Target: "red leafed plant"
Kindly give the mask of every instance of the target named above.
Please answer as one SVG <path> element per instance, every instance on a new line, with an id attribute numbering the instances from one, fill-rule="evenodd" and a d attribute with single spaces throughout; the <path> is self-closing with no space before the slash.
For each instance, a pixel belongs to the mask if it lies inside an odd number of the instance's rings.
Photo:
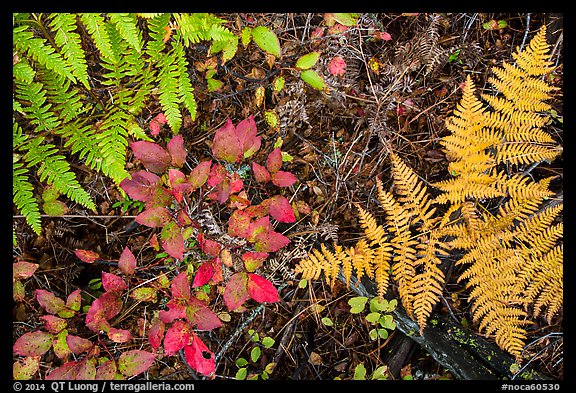
<path id="1" fill-rule="evenodd" d="M 276 229 L 277 224 L 296 222 L 295 209 L 289 199 L 281 193 L 297 181 L 293 173 L 283 170 L 284 155 L 276 144 L 261 163 L 253 161 L 262 146 L 253 115 L 235 125 L 229 120 L 216 131 L 212 144 L 212 157 L 192 166 L 187 166 L 187 152 L 181 134 L 171 138 L 164 147 L 157 143 L 145 141 L 134 142 L 130 145 L 135 158 L 144 166 L 119 184 L 130 198 L 144 203 L 144 210 L 134 218 L 138 224 L 151 228 L 150 246 L 163 254 L 156 255 L 166 267 L 177 267 L 150 280 L 141 278 L 145 267 L 138 267 L 136 257 L 127 246 L 116 261 L 104 260 L 95 251 L 78 249 L 74 253 L 80 261 L 90 264 L 105 262 L 118 268 L 101 274 L 101 293 L 82 308 L 81 290 L 74 291 L 64 300 L 47 290 L 36 290 L 36 300 L 47 314 L 41 317 L 45 329 L 27 333 L 16 339 L 13 350 L 21 358 L 14 363 L 14 373 L 21 379 L 28 379 L 38 371 L 40 358 L 51 349 L 62 362 L 61 366 L 51 369 L 46 375 L 46 379 L 106 379 L 131 377 L 146 371 L 160 357 L 181 354 L 192 369 L 208 378 L 214 378 L 216 362 L 214 354 L 202 339 L 202 332 L 220 328 L 223 323 L 213 310 L 242 312 L 249 307 L 249 302 L 272 303 L 279 301 L 278 289 L 259 272 L 269 255 L 288 245 L 291 241 Z M 164 305 L 154 310 L 146 332 L 152 352 L 133 348 L 132 342 L 143 333 L 117 327 L 117 322 L 127 308 L 127 301 L 146 302 L 152 305 L 159 304 L 160 297 Z M 227 226 L 218 237 L 211 228 L 218 223 L 206 223 L 201 213 L 213 205 L 228 211 Z M 68 321 L 83 311 L 82 321 L 92 334 L 86 338 L 69 333 Z M 14 281 L 18 282 L 33 275 L 38 266 L 21 262 L 14 265 Z M 128 349 L 115 359 L 103 356 L 103 339 Z M 164 121 L 160 115 L 151 122 L 152 132 Z M 14 295 L 15 300 L 24 297 L 20 288 Z M 195 258 L 190 260 L 186 257 L 194 249 Z"/>

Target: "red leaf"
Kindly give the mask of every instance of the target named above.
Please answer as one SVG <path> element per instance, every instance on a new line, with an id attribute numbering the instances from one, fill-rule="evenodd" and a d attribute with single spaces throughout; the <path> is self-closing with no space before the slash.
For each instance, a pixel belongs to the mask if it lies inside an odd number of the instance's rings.
<path id="1" fill-rule="evenodd" d="M 86 326 L 94 332 L 98 332 L 101 330 L 108 331 L 110 327 L 108 321 L 119 313 L 122 308 L 122 302 L 115 292 L 106 292 L 93 301 L 87 313 L 85 321 Z"/>
<path id="2" fill-rule="evenodd" d="M 246 232 L 246 239 L 250 242 L 254 242 L 257 236 L 262 233 L 267 234 L 271 230 L 271 226 L 268 215 L 267 215 L 251 223 L 250 224 Z"/>
<path id="3" fill-rule="evenodd" d="M 205 237 L 201 232 L 197 237 L 200 246 L 202 251 L 206 254 L 210 256 L 218 256 L 222 247 L 218 242 L 205 238 Z"/>
<path id="4" fill-rule="evenodd" d="M 131 340 L 132 339 L 132 335 L 130 331 L 122 329 L 119 329 L 111 327 L 108 332 L 108 336 L 110 340 L 116 343 L 125 343 Z"/>
<path id="5" fill-rule="evenodd" d="M 242 305 L 249 297 L 249 295 L 246 288 L 248 277 L 245 272 L 237 272 L 232 275 L 228 281 L 224 291 L 224 299 L 225 303 L 229 310 L 233 311 Z"/>
<path id="6" fill-rule="evenodd" d="M 168 310 L 161 310 L 158 315 L 161 321 L 165 323 L 170 323 L 177 319 L 182 319 L 186 317 L 186 306 L 179 303 L 172 299 L 166 305 L 168 308 Z"/>
<path id="7" fill-rule="evenodd" d="M 150 239 L 150 244 L 152 248 L 156 251 L 159 251 L 160 246 L 158 242 L 157 234 L 155 232 Z"/>
<path id="8" fill-rule="evenodd" d="M 81 260 L 86 263 L 92 263 L 99 259 L 100 259 L 100 255 L 95 252 L 87 250 L 77 249 L 74 251 L 76 256 Z"/>
<path id="9" fill-rule="evenodd" d="M 163 227 L 161 234 L 161 244 L 163 249 L 172 257 L 176 259 L 180 260 L 184 259 L 184 255 L 185 245 L 183 236 L 181 230 L 175 222 L 169 222 Z"/>
<path id="10" fill-rule="evenodd" d="M 297 180 L 297 179 L 292 173 L 284 171 L 279 171 L 273 174 L 272 175 L 272 183 L 279 187 L 288 187 L 294 184 Z"/>
<path id="11" fill-rule="evenodd" d="M 202 301 L 194 297 L 193 296 L 190 300 L 186 310 L 186 317 L 190 324 L 194 326 L 195 325 L 198 330 L 211 330 L 220 327 L 222 323 L 215 313 L 210 310 Z"/>
<path id="12" fill-rule="evenodd" d="M 154 350 L 158 350 L 162 343 L 164 337 L 165 331 L 165 323 L 157 317 L 153 317 L 150 328 L 148 332 L 148 339 L 151 346 Z"/>
<path id="13" fill-rule="evenodd" d="M 192 342 L 184 347 L 184 352 L 185 358 L 189 365 L 196 371 L 205 376 L 210 377 L 215 371 L 215 360 L 214 353 L 208 349 L 208 348 L 196 334 L 192 333 Z"/>
<path id="14" fill-rule="evenodd" d="M 162 207 L 169 206 L 173 201 L 171 192 L 166 188 L 159 185 L 151 189 L 151 194 L 150 198 L 146 201 L 145 206 L 146 209 L 158 207 Z"/>
<path id="15" fill-rule="evenodd" d="M 167 144 L 167 149 L 171 157 L 171 164 L 177 167 L 182 167 L 186 161 L 187 153 L 185 148 L 183 139 L 181 135 L 175 135 Z"/>
<path id="16" fill-rule="evenodd" d="M 261 145 L 261 137 L 257 136 L 257 128 L 252 114 L 248 118 L 240 122 L 236 127 L 236 134 L 238 138 L 243 154 L 243 158 L 247 158 L 252 156 L 256 151 L 258 151 Z"/>
<path id="17" fill-rule="evenodd" d="M 118 360 L 118 369 L 124 376 L 129 377 L 134 376 L 143 372 L 150 368 L 154 362 L 156 355 L 152 353 L 142 350 L 129 350 L 121 354 Z"/>
<path id="18" fill-rule="evenodd" d="M 68 346 L 72 353 L 78 355 L 89 350 L 93 345 L 91 341 L 87 339 L 74 335 L 68 334 L 66 337 L 66 342 Z"/>
<path id="19" fill-rule="evenodd" d="M 79 311 L 81 306 L 81 291 L 82 290 L 78 289 L 74 291 L 67 297 L 66 303 L 66 307 L 71 310 L 74 311 Z"/>
<path id="20" fill-rule="evenodd" d="M 268 207 L 270 200 L 271 199 L 264 199 L 259 205 L 255 205 L 247 207 L 244 211 L 251 217 L 254 218 L 260 218 L 268 214 Z"/>
<path id="21" fill-rule="evenodd" d="M 259 183 L 265 183 L 271 180 L 271 176 L 267 169 L 263 166 L 255 162 L 252 162 L 252 169 L 254 173 L 255 180 Z"/>
<path id="22" fill-rule="evenodd" d="M 211 279 L 214 274 L 214 269 L 213 265 L 211 261 L 207 261 L 200 265 L 192 283 L 192 288 L 194 288 L 205 285 Z"/>
<path id="23" fill-rule="evenodd" d="M 130 143 L 130 145 L 135 157 L 142 162 L 145 168 L 152 172 L 159 173 L 163 173 L 171 163 L 172 159 L 171 155 L 163 148 L 156 143 L 145 141 L 138 141 Z"/>
<path id="24" fill-rule="evenodd" d="M 249 206 L 251 202 L 248 200 L 247 195 L 245 190 L 243 190 L 237 195 L 231 195 L 230 198 L 230 209 L 243 209 Z"/>
<path id="25" fill-rule="evenodd" d="M 246 238 L 248 228 L 251 222 L 250 216 L 245 212 L 241 210 L 234 210 L 231 215 L 228 222 L 228 233 L 230 236 L 241 237 Z"/>
<path id="26" fill-rule="evenodd" d="M 279 148 L 275 148 L 268 156 L 266 162 L 266 167 L 268 171 L 272 174 L 276 173 L 277 172 L 281 169 L 283 163 L 282 160 L 282 156 L 281 149 Z"/>
<path id="27" fill-rule="evenodd" d="M 185 175 L 180 170 L 174 169 L 170 169 L 168 172 L 168 177 L 170 186 L 172 190 L 172 194 L 175 198 L 178 203 L 182 202 L 183 198 L 183 194 L 190 192 L 192 188 Z"/>
<path id="28" fill-rule="evenodd" d="M 231 178 L 230 188 L 230 192 L 231 194 L 240 192 L 242 190 L 243 186 L 243 179 L 239 178 L 238 174 L 234 173 Z"/>
<path id="29" fill-rule="evenodd" d="M 164 113 L 162 112 L 157 115 L 156 116 L 154 119 L 155 120 L 159 123 L 161 124 L 165 124 L 167 123 L 167 119 Z"/>
<path id="30" fill-rule="evenodd" d="M 210 173 L 210 170 L 212 163 L 210 159 L 209 161 L 205 161 L 200 163 L 192 170 L 188 176 L 188 181 L 192 187 L 193 190 L 203 186 L 206 182 Z"/>
<path id="31" fill-rule="evenodd" d="M 257 234 L 255 240 L 254 245 L 254 249 L 259 252 L 274 252 L 285 246 L 290 243 L 289 239 L 280 233 L 271 230 L 266 233 L 261 233 Z"/>
<path id="32" fill-rule="evenodd" d="M 256 274 L 252 273 L 248 273 L 247 291 L 250 297 L 254 300 L 261 303 L 266 302 L 270 302 L 270 303 L 279 301 L 278 291 L 270 281 Z"/>
<path id="33" fill-rule="evenodd" d="M 276 195 L 271 198 L 268 207 L 268 213 L 275 219 L 281 222 L 287 223 L 291 223 L 296 221 L 296 220 L 292 206 L 288 200 L 288 199 L 280 195 Z"/>
<path id="34" fill-rule="evenodd" d="M 120 277 L 112 273 L 102 272 L 102 284 L 104 288 L 107 292 L 121 292 L 127 289 L 127 285 L 125 281 Z"/>
<path id="35" fill-rule="evenodd" d="M 13 263 L 13 282 L 17 280 L 27 279 L 33 275 L 40 265 L 23 261 Z"/>
<path id="36" fill-rule="evenodd" d="M 116 364 L 114 360 L 105 361 L 97 368 L 96 373 L 95 380 L 113 380 L 117 373 L 117 369 Z"/>
<path id="37" fill-rule="evenodd" d="M 172 280 L 171 287 L 171 291 L 173 299 L 181 299 L 187 302 L 191 297 L 190 286 L 186 272 L 182 272 Z"/>
<path id="38" fill-rule="evenodd" d="M 51 292 L 46 290 L 40 289 L 35 290 L 36 299 L 38 302 L 48 313 L 52 314 L 56 314 L 66 308 L 64 300 L 57 297 Z"/>
<path id="39" fill-rule="evenodd" d="M 227 123 L 216 131 L 214 138 L 214 142 L 212 147 L 212 151 L 215 158 L 224 160 L 230 163 L 234 163 L 240 161 L 243 155 L 242 151 L 242 147 L 238 138 L 235 128 L 230 119 L 228 119 Z"/>
<path id="40" fill-rule="evenodd" d="M 118 266 L 121 272 L 126 275 L 130 275 L 134 274 L 136 266 L 137 266 L 137 262 L 135 257 L 128 247 L 126 246 L 123 251 L 120 257 L 118 262 Z"/>
<path id="41" fill-rule="evenodd" d="M 340 76 L 345 74 L 346 70 L 346 63 L 343 58 L 339 56 L 335 56 L 329 63 L 328 66 L 329 71 L 332 75 L 336 76 Z"/>
<path id="42" fill-rule="evenodd" d="M 52 346 L 53 335 L 50 333 L 42 331 L 32 331 L 24 334 L 17 339 L 13 346 L 13 353 L 17 355 L 26 356 L 40 356 L 47 352 Z"/>
<path id="43" fill-rule="evenodd" d="M 260 252 L 246 252 L 242 255 L 242 259 L 245 267 L 248 272 L 253 272 L 262 265 L 263 262 L 268 258 L 269 254 Z"/>
<path id="44" fill-rule="evenodd" d="M 47 375 L 46 374 L 45 380 L 74 380 L 77 378 L 80 365 L 80 361 L 73 361 L 62 364 L 63 365 L 53 370 Z"/>
<path id="45" fill-rule="evenodd" d="M 386 32 L 381 32 L 377 31 L 373 33 L 373 35 L 376 39 L 380 39 L 386 41 L 390 41 L 392 38 L 390 34 Z"/>
<path id="46" fill-rule="evenodd" d="M 178 320 L 173 323 L 167 330 L 164 339 L 164 354 L 167 356 L 171 356 L 175 354 L 186 345 L 190 342 L 190 336 L 192 331 L 190 325 L 186 321 Z"/>
<path id="47" fill-rule="evenodd" d="M 49 331 L 50 333 L 57 334 L 67 327 L 67 323 L 65 319 L 60 318 L 53 315 L 43 315 L 43 316 L 39 318 L 44 321 L 44 325 L 45 329 Z"/>
<path id="48" fill-rule="evenodd" d="M 170 212 L 167 208 L 163 207 L 152 207 L 154 208 L 149 208 L 143 211 L 137 216 L 136 215 L 135 221 L 142 225 L 150 227 L 161 227 L 165 225 L 172 217 Z"/>
<path id="49" fill-rule="evenodd" d="M 227 173 L 226 169 L 221 164 L 217 163 L 212 166 L 212 167 L 210 171 L 208 179 L 207 178 L 207 183 L 209 187 L 214 187 L 218 185 L 223 182 L 226 177 Z"/>
<path id="50" fill-rule="evenodd" d="M 86 357 L 78 362 L 78 366 L 76 378 L 78 380 L 94 380 L 96 373 L 96 360 L 97 359 L 93 358 Z"/>
<path id="51" fill-rule="evenodd" d="M 153 119 L 152 119 L 149 124 L 150 132 L 151 130 L 150 134 L 153 136 L 155 136 L 159 135 L 161 129 L 161 125 L 160 124 L 157 120 Z"/>

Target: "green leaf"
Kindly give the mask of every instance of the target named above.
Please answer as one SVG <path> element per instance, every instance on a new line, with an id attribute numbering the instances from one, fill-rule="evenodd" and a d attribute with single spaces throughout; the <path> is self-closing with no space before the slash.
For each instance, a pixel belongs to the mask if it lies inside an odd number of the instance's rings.
<path id="1" fill-rule="evenodd" d="M 273 371 L 276 365 L 277 364 L 273 362 L 266 364 L 264 371 L 265 372 L 269 374 L 271 374 Z"/>
<path id="2" fill-rule="evenodd" d="M 245 380 L 247 375 L 247 369 L 246 367 L 242 367 L 236 372 L 235 379 L 238 380 Z"/>
<path id="3" fill-rule="evenodd" d="M 333 326 L 334 324 L 332 320 L 328 317 L 323 317 L 321 320 L 322 323 L 326 326 Z"/>
<path id="4" fill-rule="evenodd" d="M 356 380 L 365 380 L 366 378 L 366 370 L 365 366 L 361 363 L 359 363 L 356 367 L 354 373 L 353 379 Z"/>
<path id="5" fill-rule="evenodd" d="M 369 332 L 369 336 L 371 340 L 376 340 L 378 337 L 378 333 L 376 329 L 371 329 Z"/>
<path id="6" fill-rule="evenodd" d="M 366 314 L 366 319 L 369 323 L 373 324 L 377 323 L 380 319 L 381 318 L 381 314 L 378 312 L 372 312 L 367 315 Z"/>
<path id="7" fill-rule="evenodd" d="M 261 350 L 259 346 L 253 347 L 250 353 L 250 357 L 253 363 L 257 362 L 261 355 Z"/>
<path id="8" fill-rule="evenodd" d="M 312 87 L 318 90 L 323 90 L 327 89 L 327 86 L 322 76 L 319 75 L 316 71 L 312 70 L 306 70 L 301 73 L 301 79 Z"/>
<path id="9" fill-rule="evenodd" d="M 351 307 L 350 312 L 354 314 L 357 314 L 363 311 L 368 300 L 368 297 L 358 296 L 352 298 L 348 300 L 348 303 Z"/>
<path id="10" fill-rule="evenodd" d="M 247 365 L 248 363 L 248 361 L 244 358 L 241 357 L 236 360 L 235 363 L 238 367 L 243 367 Z"/>
<path id="11" fill-rule="evenodd" d="M 387 311 L 390 312 L 394 311 L 396 308 L 398 304 L 398 300 L 397 299 L 393 299 L 388 302 L 388 307 Z"/>
<path id="12" fill-rule="evenodd" d="M 264 337 L 262 340 L 262 345 L 266 348 L 270 348 L 275 344 L 275 340 L 273 338 L 269 337 Z"/>
<path id="13" fill-rule="evenodd" d="M 279 125 L 280 121 L 278 114 L 273 110 L 270 109 L 265 111 L 264 116 L 265 119 L 267 123 L 272 129 L 276 129 Z"/>
<path id="14" fill-rule="evenodd" d="M 46 214 L 50 216 L 59 217 L 63 216 L 68 212 L 68 208 L 66 204 L 65 203 L 61 201 L 55 200 L 56 201 L 46 202 L 43 205 L 43 209 Z"/>
<path id="15" fill-rule="evenodd" d="M 358 13 L 334 13 L 332 16 L 337 22 L 345 26 L 352 27 L 352 26 L 356 26 L 359 15 Z"/>
<path id="16" fill-rule="evenodd" d="M 396 325 L 392 315 L 384 315 L 380 318 L 380 322 L 379 320 L 381 326 L 387 329 L 394 330 L 396 327 Z"/>
<path id="17" fill-rule="evenodd" d="M 387 330 L 385 329 L 378 329 L 377 328 L 378 336 L 383 339 L 387 339 L 389 335 Z"/>
<path id="18" fill-rule="evenodd" d="M 384 380 L 388 379 L 386 372 L 387 370 L 387 366 L 383 365 L 381 366 L 380 366 L 375 370 L 374 371 L 371 377 L 372 380 Z"/>
<path id="19" fill-rule="evenodd" d="M 273 82 L 273 91 L 277 93 L 278 92 L 279 92 L 283 89 L 285 84 L 285 80 L 283 76 L 278 76 L 280 77 L 275 78 Z"/>
<path id="20" fill-rule="evenodd" d="M 275 56 L 278 58 L 281 56 L 281 49 L 279 40 L 275 33 L 265 26 L 258 26 L 252 29 L 252 37 L 254 41 L 262 50 Z"/>
<path id="21" fill-rule="evenodd" d="M 383 299 L 381 300 L 377 297 L 370 299 L 370 310 L 373 312 L 378 312 L 376 311 L 384 312 L 388 310 L 389 304 L 387 300 Z"/>
<path id="22" fill-rule="evenodd" d="M 252 39 L 252 28 L 248 27 L 244 27 L 241 32 L 241 40 L 244 47 L 247 47 L 251 41 Z"/>
<path id="23" fill-rule="evenodd" d="M 248 331 L 249 337 L 250 335 L 250 340 L 254 342 L 259 342 L 260 340 L 259 334 L 253 329 L 249 329 Z"/>
<path id="24" fill-rule="evenodd" d="M 320 54 L 319 52 L 311 52 L 309 53 L 304 55 L 299 58 L 296 63 L 296 68 L 300 69 L 301 70 L 305 70 L 310 68 L 316 64 L 319 58 Z"/>

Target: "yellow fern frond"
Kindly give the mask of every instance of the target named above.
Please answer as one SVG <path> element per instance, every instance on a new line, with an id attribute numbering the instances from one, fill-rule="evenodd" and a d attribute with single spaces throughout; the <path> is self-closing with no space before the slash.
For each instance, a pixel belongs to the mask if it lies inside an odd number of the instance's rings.
<path id="1" fill-rule="evenodd" d="M 415 172 L 409 166 L 405 164 L 403 160 L 394 153 L 390 153 L 390 157 L 392 162 L 392 173 L 394 181 L 395 192 L 398 196 L 398 200 L 403 204 L 403 209 L 409 212 L 411 219 L 410 225 L 420 222 L 424 230 L 433 226 L 433 222 L 431 218 L 434 214 L 436 209 L 432 207 L 427 187 L 419 178 Z"/>
<path id="2" fill-rule="evenodd" d="M 373 215 L 368 212 L 358 205 L 356 205 L 357 211 L 358 209 L 359 220 L 366 237 L 370 240 L 372 245 L 377 244 L 383 244 L 385 241 L 386 232 L 382 226 L 377 223 Z"/>
<path id="3" fill-rule="evenodd" d="M 360 239 L 356 244 L 354 248 L 355 250 L 355 258 L 353 258 L 353 265 L 355 266 L 357 279 L 359 280 L 365 275 L 370 278 L 374 278 L 374 269 L 373 264 L 377 267 L 375 257 L 375 251 L 369 247 L 368 243 L 364 239 Z M 380 252 L 380 250 L 391 250 L 391 246 L 385 243 L 381 243 L 376 250 L 376 252 Z M 387 286 L 387 282 L 382 284 Z M 371 262 L 374 261 L 374 264 Z"/>

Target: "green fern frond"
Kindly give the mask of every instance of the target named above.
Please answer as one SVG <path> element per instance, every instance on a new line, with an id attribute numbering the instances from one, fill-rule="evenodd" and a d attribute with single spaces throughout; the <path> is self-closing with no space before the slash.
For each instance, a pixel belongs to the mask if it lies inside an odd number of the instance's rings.
<path id="1" fill-rule="evenodd" d="M 50 110 L 52 104 L 47 102 L 46 93 L 42 83 L 36 82 L 29 84 L 16 81 L 16 98 L 22 103 L 21 110 L 27 114 L 31 124 L 35 125 L 37 131 L 51 130 L 58 127 L 61 123 L 57 116 Z"/>
<path id="2" fill-rule="evenodd" d="M 27 153 L 22 157 L 26 162 L 28 167 L 39 165 L 37 171 L 40 181 L 54 186 L 56 190 L 65 195 L 71 200 L 96 212 L 96 207 L 91 197 L 82 187 L 77 180 L 74 171 L 73 173 L 68 162 L 64 156 L 57 154 L 59 150 L 53 144 L 45 143 L 43 137 L 35 137 L 21 147 Z"/>
<path id="3" fill-rule="evenodd" d="M 84 24 L 96 47 L 102 56 L 104 58 L 113 63 L 117 60 L 117 56 L 113 49 L 112 43 L 108 34 L 107 24 L 103 16 L 97 13 L 80 13 L 80 21 Z"/>
<path id="4" fill-rule="evenodd" d="M 79 159 L 84 159 L 86 164 L 91 168 L 100 171 L 101 167 L 102 153 L 95 137 L 95 132 L 91 125 L 82 125 L 75 122 L 67 123 L 55 132 L 66 140 L 64 147 L 69 148 L 72 154 L 77 154 Z"/>
<path id="5" fill-rule="evenodd" d="M 57 13 L 51 15 L 52 19 L 50 26 L 55 32 L 54 41 L 60 48 L 61 53 L 71 67 L 73 75 L 87 88 L 89 88 L 87 69 L 87 65 L 80 35 L 74 31 L 77 29 L 76 20 L 76 15 L 68 13 Z"/>
<path id="6" fill-rule="evenodd" d="M 115 110 L 103 121 L 100 127 L 100 133 L 96 134 L 95 138 L 102 153 L 101 162 L 101 169 L 104 174 L 112 179 L 118 184 L 130 175 L 125 169 L 126 161 L 126 151 L 128 144 L 127 138 L 128 132 L 121 126 L 126 123 L 126 113 L 120 110 Z"/>
<path id="7" fill-rule="evenodd" d="M 108 15 L 110 20 L 115 26 L 121 37 L 133 48 L 139 53 L 142 51 L 143 44 L 141 36 L 141 32 L 137 25 L 137 21 L 136 17 L 132 14 L 126 13 L 110 13 Z"/>
<path id="8" fill-rule="evenodd" d="M 74 88 L 70 81 L 48 70 L 38 73 L 39 80 L 44 86 L 48 95 L 48 100 L 55 105 L 53 107 L 53 111 L 61 119 L 63 124 L 70 122 L 82 113 L 87 110 L 86 103 L 81 101 L 81 96 L 76 88 Z"/>
<path id="9" fill-rule="evenodd" d="M 183 40 L 185 46 L 203 41 L 214 40 L 225 40 L 232 39 L 234 34 L 224 27 L 222 26 L 226 21 L 213 15 L 205 13 L 194 13 L 190 14 L 180 13 L 176 13 L 174 16 L 179 27 L 180 34 Z"/>
<path id="10" fill-rule="evenodd" d="M 174 133 L 178 132 L 182 122 L 182 118 L 179 107 L 180 81 L 180 77 L 174 53 L 164 56 L 158 76 L 159 82 L 159 100 L 167 120 L 168 124 Z"/>
<path id="11" fill-rule="evenodd" d="M 165 28 L 169 26 L 169 22 L 171 18 L 171 14 L 166 13 L 147 20 L 148 33 L 151 39 L 147 41 L 146 52 L 153 64 L 159 62 L 162 54 L 166 47 L 166 43 L 163 41 L 166 34 Z"/>
<path id="12" fill-rule="evenodd" d="M 32 83 L 34 79 L 36 72 L 29 64 L 26 59 L 20 59 L 13 67 L 13 75 L 15 80 L 28 84 Z"/>
<path id="13" fill-rule="evenodd" d="M 165 13 L 137 13 L 136 15 L 139 17 L 147 19 L 155 19 L 161 16 L 166 15 Z"/>
<path id="14" fill-rule="evenodd" d="M 184 49 L 180 43 L 174 43 L 174 55 L 176 60 L 179 84 L 179 94 L 182 102 L 191 115 L 192 120 L 195 120 L 197 113 L 197 105 L 193 91 L 194 90 L 190 81 L 188 74 L 189 65 L 184 52 Z"/>
<path id="15" fill-rule="evenodd" d="M 29 26 L 21 26 L 13 28 L 13 44 L 15 49 L 20 52 L 25 53 L 37 63 L 46 68 L 53 71 L 62 76 L 69 79 L 75 83 L 76 79 L 73 73 L 73 70 L 65 59 L 43 38 L 34 37 L 33 33 L 27 30 Z"/>
<path id="16" fill-rule="evenodd" d="M 34 231 L 38 235 L 42 233 L 41 216 L 38 203 L 33 194 L 34 188 L 27 175 L 28 171 L 24 166 L 22 162 L 17 162 L 13 164 L 12 179 L 13 177 L 13 201 L 18 211 L 24 216 L 27 223 Z"/>

